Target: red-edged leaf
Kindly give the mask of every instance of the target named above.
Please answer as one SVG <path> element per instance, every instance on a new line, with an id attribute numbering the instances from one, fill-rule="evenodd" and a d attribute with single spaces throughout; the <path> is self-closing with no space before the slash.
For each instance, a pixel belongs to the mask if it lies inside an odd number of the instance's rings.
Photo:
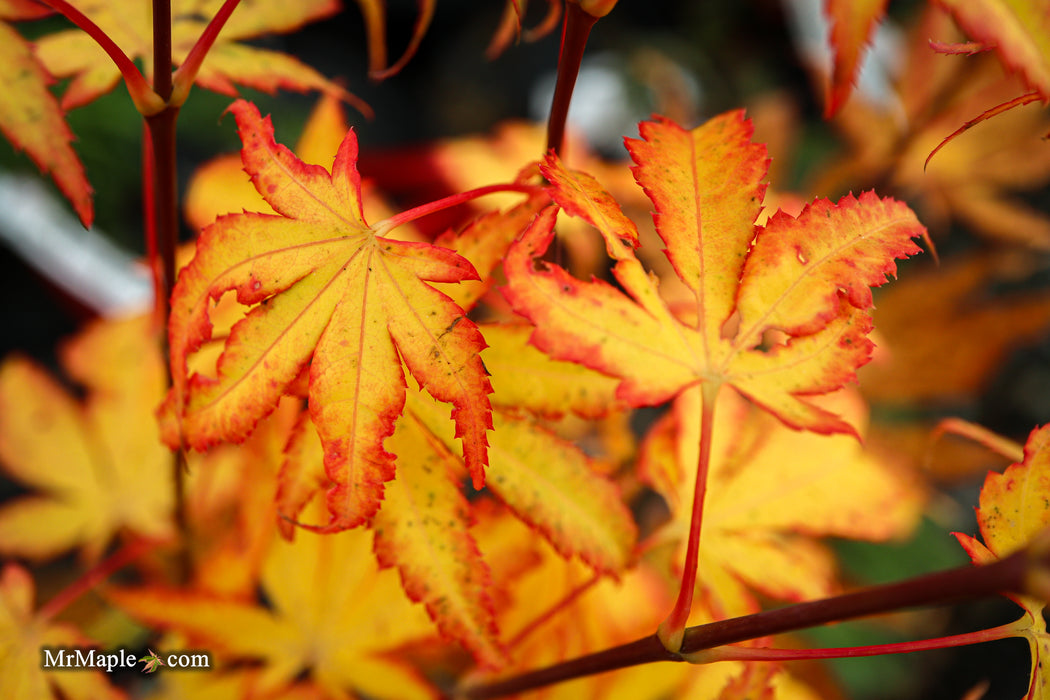
<path id="1" fill-rule="evenodd" d="M 658 294 L 656 283 L 642 268 L 633 252 L 633 227 L 616 204 L 587 174 L 567 172 L 553 156 L 543 166 L 554 200 L 570 213 L 580 215 L 599 229 L 616 264 L 613 272 L 626 294 L 601 281 L 580 282 L 558 266 L 535 263 L 553 239 L 556 210 L 543 212 L 509 252 L 504 266 L 509 283 L 503 292 L 514 309 L 537 326 L 530 340 L 553 358 L 577 362 L 622 379 L 616 394 L 632 405 L 657 404 L 700 382 L 730 383 L 793 427 L 824 432 L 850 432 L 850 426 L 804 399 L 845 385 L 870 355 L 869 285 L 879 285 L 896 270 L 893 260 L 919 251 L 910 239 L 925 232 L 907 206 L 869 193 L 832 203 L 818 199 L 796 218 L 780 212 L 763 227 L 753 225 L 762 203 L 766 162 L 764 148 L 750 143 L 751 128 L 739 112 L 725 114 L 690 132 L 666 120 L 641 124 L 642 141 L 629 141 L 635 176 L 657 208 L 653 218 L 675 272 L 695 297 L 690 309 L 671 311 Z M 787 332 L 788 340 L 767 346 L 770 331 Z"/>
<path id="2" fill-rule="evenodd" d="M 469 262 L 447 249 L 423 243 L 410 243 L 377 236 L 364 220 L 361 210 L 356 137 L 348 132 L 331 171 L 305 164 L 273 139 L 272 125 L 250 103 L 239 101 L 232 106 L 244 143 L 242 158 L 256 188 L 280 216 L 249 213 L 224 216 L 203 231 L 194 260 L 182 271 L 174 293 L 170 333 L 174 384 L 165 408 L 180 419 L 181 436 L 170 429 L 166 439 L 202 449 L 221 440 L 241 441 L 270 410 L 305 367 L 309 366 L 310 412 L 325 448 L 325 469 L 334 486 L 328 496 L 331 530 L 355 526 L 377 512 L 383 483 L 394 476 L 394 457 L 382 447 L 406 401 L 402 360 L 423 388 L 439 400 L 452 404 L 457 436 L 463 441 L 466 464 L 478 489 L 484 482 L 488 431 L 491 427 L 488 376 L 478 354 L 485 344 L 476 326 L 451 299 L 426 284 L 478 278 Z M 254 308 L 231 330 L 213 376 L 188 375 L 187 358 L 211 337 L 210 306 L 227 291 L 236 291 L 238 301 Z"/>
<path id="3" fill-rule="evenodd" d="M 0 102 L 0 129 L 12 144 L 25 151 L 41 170 L 51 175 L 59 189 L 70 201 L 83 225 L 89 228 L 93 220 L 92 190 L 86 178 L 83 166 L 71 146 L 73 135 L 65 121 L 63 112 L 48 88 L 51 78 L 33 55 L 29 46 L 11 26 L 0 20 L 0 84 L 4 97 Z M 0 5 L 0 19 L 5 16 Z"/>
<path id="4" fill-rule="evenodd" d="M 859 70 L 865 45 L 869 42 L 878 23 L 884 15 L 888 0 L 825 0 L 825 10 L 830 22 L 830 43 L 834 50 L 834 60 L 832 74 L 825 102 L 825 117 L 829 118 L 835 114 L 850 95 Z"/>
<path id="5" fill-rule="evenodd" d="M 618 486 L 597 472 L 593 463 L 576 445 L 558 437 L 529 418 L 517 415 L 517 411 L 497 409 L 493 414 L 495 428 L 490 445 L 490 463 L 487 469 L 487 488 L 500 499 L 521 519 L 547 538 L 564 558 L 578 556 L 599 573 L 618 576 L 628 565 L 637 534 L 631 513 L 625 506 Z M 452 449 L 455 444 L 433 401 L 420 393 L 411 393 L 406 411 L 426 429 L 432 437 Z"/>
<path id="6" fill-rule="evenodd" d="M 373 517 L 372 526 L 375 531 L 375 552 L 381 566 L 397 566 L 404 587 L 410 599 L 422 603 L 443 634 L 459 642 L 472 651 L 481 664 L 492 667 L 503 666 L 506 656 L 499 642 L 492 602 L 489 595 L 490 579 L 489 572 L 468 529 L 471 521 L 467 503 L 454 476 L 459 465 L 457 458 L 413 418 L 401 421 L 390 442 L 401 457 L 397 478 L 388 485 L 382 509 Z"/>
<path id="7" fill-rule="evenodd" d="M 977 518 L 984 544 L 972 537 L 961 533 L 953 533 L 976 564 L 986 564 L 1005 557 L 1030 543 L 1036 535 L 1050 526 L 1050 460 L 1050 424 L 1032 431 L 1024 448 L 1024 460 L 1010 465 L 1002 474 L 990 471 L 981 490 Z M 1015 634 L 1029 643 L 1032 660 L 1029 689 L 1026 698 L 1041 700 L 1050 693 L 1050 674 L 1046 673 L 1044 660 L 1050 655 L 1050 635 L 1047 631 L 1044 610 L 1046 603 L 1044 597 L 1011 596 L 1025 611 Z"/>

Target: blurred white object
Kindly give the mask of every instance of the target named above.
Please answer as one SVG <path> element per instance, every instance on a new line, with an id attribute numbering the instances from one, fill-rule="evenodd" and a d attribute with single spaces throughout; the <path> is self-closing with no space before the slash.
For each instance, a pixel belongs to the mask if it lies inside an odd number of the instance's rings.
<path id="1" fill-rule="evenodd" d="M 28 264 L 54 284 L 102 316 L 113 317 L 148 310 L 152 305 L 153 290 L 148 271 L 131 256 L 94 230 L 86 230 L 70 212 L 67 203 L 55 196 L 36 178 L 0 173 L 0 239 Z"/>

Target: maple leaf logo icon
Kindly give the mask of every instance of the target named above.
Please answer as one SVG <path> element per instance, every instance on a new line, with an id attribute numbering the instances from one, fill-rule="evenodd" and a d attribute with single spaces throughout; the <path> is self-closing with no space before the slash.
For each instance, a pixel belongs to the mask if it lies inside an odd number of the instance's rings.
<path id="1" fill-rule="evenodd" d="M 139 659 L 140 662 L 144 662 L 146 664 L 143 670 L 144 673 L 153 673 L 159 667 L 165 665 L 152 649 L 149 649 L 149 655 L 143 657 Z"/>

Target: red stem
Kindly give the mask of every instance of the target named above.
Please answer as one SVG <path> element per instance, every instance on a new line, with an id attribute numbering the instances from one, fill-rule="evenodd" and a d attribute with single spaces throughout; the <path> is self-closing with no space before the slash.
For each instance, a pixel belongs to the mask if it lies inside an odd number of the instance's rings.
<path id="1" fill-rule="evenodd" d="M 175 72 L 172 82 L 172 92 L 168 103 L 180 107 L 188 96 L 190 89 L 198 74 L 205 57 L 215 42 L 219 34 L 227 21 L 241 0 L 226 0 L 204 30 L 184 61 Z"/>
<path id="2" fill-rule="evenodd" d="M 511 183 L 486 186 L 465 192 L 456 194 L 406 210 L 373 225 L 372 229 L 382 234 L 399 226 L 439 211 L 462 204 L 485 195 L 502 192 L 516 192 L 528 194 L 535 194 L 541 192 L 542 188 L 533 185 L 515 184 Z"/>
<path id="3" fill-rule="evenodd" d="M 560 155 L 563 145 L 565 129 L 569 107 L 589 34 L 598 19 L 585 11 L 576 3 L 568 2 L 566 9 L 559 58 L 557 79 L 547 127 L 547 151 L 551 150 Z"/>
<path id="4" fill-rule="evenodd" d="M 42 0 L 90 36 L 107 54 L 119 70 L 136 107 L 143 115 L 155 112 L 163 108 L 163 102 L 149 85 L 135 64 L 109 36 L 88 17 L 64 0 Z"/>
<path id="5" fill-rule="evenodd" d="M 689 534 L 686 555 L 678 597 L 674 607 L 668 617 L 659 627 L 658 636 L 669 650 L 677 651 L 681 648 L 683 636 L 690 612 L 695 589 L 699 563 L 699 547 L 703 516 L 703 508 L 709 471 L 715 404 L 720 384 L 705 381 L 701 386 L 701 416 L 699 452 Z"/>
<path id="6" fill-rule="evenodd" d="M 146 254 L 152 276 L 154 296 L 154 320 L 158 328 L 163 328 L 167 321 L 167 297 L 165 293 L 164 274 L 164 266 L 161 260 L 157 238 L 155 195 L 155 168 L 151 133 L 147 122 L 144 118 L 142 136 L 142 179 L 143 223 L 145 231 Z"/>
<path id="7" fill-rule="evenodd" d="M 37 611 L 37 619 L 44 621 L 52 619 L 83 594 L 94 588 L 114 573 L 133 561 L 152 548 L 155 543 L 142 539 L 137 539 L 123 546 L 107 558 L 87 571 L 53 597 Z"/>
<path id="8" fill-rule="evenodd" d="M 972 645 L 1016 636 L 1023 627 L 1024 617 L 1016 622 L 989 629 L 930 639 L 893 643 L 849 647 L 810 649 L 787 649 L 725 646 L 699 652 L 688 659 L 694 663 L 708 663 L 720 661 L 784 661 L 862 657 L 922 651 Z"/>

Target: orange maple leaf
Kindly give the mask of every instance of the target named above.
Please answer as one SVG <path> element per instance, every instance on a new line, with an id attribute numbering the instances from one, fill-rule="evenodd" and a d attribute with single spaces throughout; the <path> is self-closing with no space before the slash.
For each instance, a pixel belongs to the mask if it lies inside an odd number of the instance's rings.
<path id="1" fill-rule="evenodd" d="M 195 82 L 206 89 L 232 96 L 237 94 L 234 83 L 271 93 L 281 88 L 301 91 L 316 90 L 335 93 L 352 100 L 344 90 L 296 59 L 285 54 L 249 46 L 240 42 L 268 33 L 292 32 L 304 24 L 330 16 L 339 10 L 338 0 L 304 0 L 291 3 L 269 0 L 243 0 L 227 22 L 200 69 Z M 119 70 L 91 37 L 78 28 L 49 34 L 36 42 L 37 55 L 53 76 L 72 79 L 62 98 L 62 107 L 69 109 L 86 104 L 112 89 L 120 78 Z M 152 68 L 153 23 L 149 4 L 121 2 L 117 0 L 87 0 L 77 3 L 77 8 L 97 25 L 133 60 L 141 58 Z M 183 63 L 210 20 L 222 4 L 222 0 L 175 0 L 172 4 L 172 54 L 175 65 Z"/>
<path id="2" fill-rule="evenodd" d="M 0 86 L 5 96 L 0 102 L 0 129 L 12 144 L 26 152 L 42 171 L 51 175 L 59 189 L 70 201 L 84 226 L 90 227 L 94 214 L 90 188 L 82 164 L 71 146 L 73 137 L 57 101 L 48 89 L 51 78 L 33 55 L 30 46 L 12 27 L 2 20 L 17 20 L 34 19 L 47 13 L 47 9 L 26 0 L 0 0 Z"/>
<path id="3" fill-rule="evenodd" d="M 1011 465 L 1003 473 L 989 472 L 981 491 L 977 513 L 977 520 L 984 543 L 963 533 L 954 533 L 975 564 L 986 564 L 1009 555 L 1029 543 L 1036 534 L 1050 526 L 1050 457 L 1050 424 L 1032 431 L 1025 445 L 1023 461 Z M 1015 635 L 1028 640 L 1033 660 L 1027 698 L 1046 698 L 1050 693 L 1050 676 L 1044 668 L 1046 659 L 1050 658 L 1050 638 L 1044 617 L 1045 599 L 1030 596 L 1010 595 L 1024 610 L 1024 615 L 1015 624 Z"/>
<path id="4" fill-rule="evenodd" d="M 553 264 L 536 271 L 533 260 L 544 253 L 553 237 L 556 208 L 547 209 L 509 252 L 505 265 L 508 283 L 503 292 L 514 309 L 536 325 L 531 341 L 554 358 L 578 362 L 621 379 L 617 396 L 634 406 L 659 404 L 695 383 L 730 384 L 790 426 L 824 432 L 854 432 L 848 424 L 805 398 L 835 390 L 854 378 L 855 369 L 869 360 L 871 289 L 895 271 L 894 259 L 919 252 L 911 238 L 926 231 L 904 204 L 869 193 L 844 197 L 837 205 L 820 199 L 807 206 L 797 218 L 778 211 L 763 227 L 753 225 L 762 205 L 766 159 L 764 146 L 750 142 L 751 127 L 740 112 L 730 112 L 690 132 L 668 121 L 641 123 L 642 140 L 629 141 L 635 176 L 655 205 L 655 224 L 677 275 L 692 292 L 695 301 L 685 318 L 678 318 L 660 298 L 655 281 L 643 270 L 632 250 L 638 239 L 636 227 L 590 176 L 566 170 L 555 157 L 548 158 L 543 168 L 554 200 L 569 213 L 581 216 L 599 229 L 615 262 L 614 274 L 627 295 L 602 282 L 581 283 Z M 764 348 L 772 331 L 786 333 L 790 339 Z"/>
<path id="5" fill-rule="evenodd" d="M 382 448 L 406 402 L 403 361 L 422 387 L 440 401 L 452 403 L 457 437 L 462 438 L 464 457 L 476 488 L 484 485 L 491 387 L 478 353 L 485 346 L 481 334 L 456 303 L 425 283 L 478 279 L 470 262 L 444 247 L 384 238 L 365 222 L 361 209 L 360 178 L 356 170 L 357 140 L 352 130 L 345 137 L 331 171 L 306 164 L 273 139 L 272 125 L 251 103 L 236 101 L 232 107 L 245 145 L 241 157 L 258 191 L 281 216 L 247 213 L 221 217 L 201 233 L 196 256 L 180 275 L 173 295 L 170 328 L 173 386 L 165 406 L 169 417 L 165 440 L 203 449 L 222 440 L 241 441 L 308 366 L 310 411 L 325 448 L 325 469 L 334 486 L 328 495 L 331 531 L 359 525 L 378 510 L 384 483 L 394 476 L 394 456 Z M 233 289 L 240 303 L 255 307 L 232 328 L 213 378 L 187 372 L 187 358 L 211 337 L 210 304 Z"/>
<path id="6" fill-rule="evenodd" d="M 484 666 L 500 666 L 504 660 L 504 650 L 500 644 L 494 618 L 488 570 L 470 532 L 471 510 L 459 487 L 460 464 L 444 445 L 437 444 L 418 421 L 405 415 L 388 441 L 399 457 L 398 476 L 386 486 L 382 507 L 371 519 L 370 526 L 375 533 L 374 550 L 380 567 L 398 567 L 404 591 L 411 600 L 422 603 L 442 634 L 470 650 Z M 329 484 L 322 471 L 323 454 L 308 414 L 304 413 L 285 452 L 287 457 L 280 476 L 277 497 L 282 533 L 290 539 L 294 532 L 290 518 L 297 517 L 301 509 L 311 501 L 318 488 Z M 417 392 L 409 392 L 410 403 Z"/>

